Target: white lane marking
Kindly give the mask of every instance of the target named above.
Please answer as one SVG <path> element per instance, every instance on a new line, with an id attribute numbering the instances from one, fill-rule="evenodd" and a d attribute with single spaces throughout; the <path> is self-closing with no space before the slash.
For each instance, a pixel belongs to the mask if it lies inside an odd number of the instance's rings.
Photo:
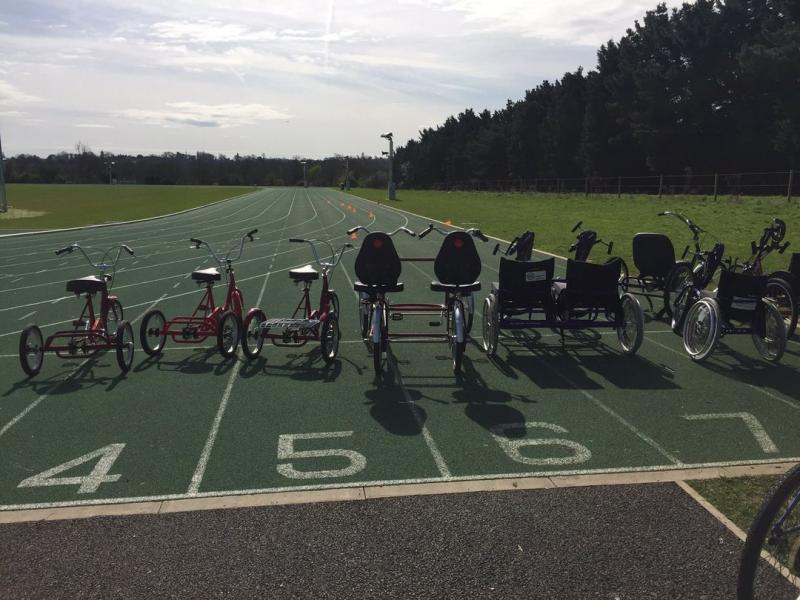
<path id="1" fill-rule="evenodd" d="M 415 403 L 404 384 L 399 369 L 397 368 L 396 361 L 392 353 L 388 352 L 388 362 L 391 366 L 396 380 L 409 407 L 413 417 L 422 434 L 426 444 L 441 475 L 445 479 L 451 478 L 452 474 L 443 456 L 431 434 L 424 422 Z M 344 264 L 340 266 L 350 285 L 352 291 L 354 284 Z M 358 294 L 354 291 L 357 301 L 359 298 Z"/>
<path id="2" fill-rule="evenodd" d="M 37 311 L 33 311 L 19 318 L 18 321 L 21 321 L 26 319 L 36 314 Z"/>
<path id="3" fill-rule="evenodd" d="M 29 477 L 18 484 L 17 488 L 30 487 L 42 487 L 72 485 L 79 485 L 77 494 L 93 493 L 97 491 L 102 484 L 115 482 L 122 478 L 120 474 L 109 475 L 110 470 L 124 448 L 125 443 L 114 443 L 98 449 Z M 54 476 L 90 461 L 99 458 L 90 474 L 82 476 L 60 477 Z"/>
<path id="4" fill-rule="evenodd" d="M 294 485 L 266 488 L 258 488 L 201 492 L 194 494 L 181 493 L 119 498 L 104 498 L 59 502 L 0 505 L 0 511 L 59 508 L 82 506 L 111 505 L 144 502 L 153 502 L 199 498 L 207 498 L 321 490 L 332 489 L 348 489 L 352 488 L 451 482 L 519 479 L 539 477 L 552 477 L 615 474 L 675 471 L 675 464 L 631 467 L 558 470 L 545 470 L 517 473 L 498 473 L 482 475 L 455 476 L 448 478 L 439 477 L 374 480 L 367 480 L 355 482 L 308 485 Z M 800 462 L 800 457 L 788 457 L 768 459 L 698 463 L 686 463 L 683 469 L 721 468 L 739 466 L 779 464 Z"/>
<path id="5" fill-rule="evenodd" d="M 182 282 L 176 282 L 172 287 L 172 289 L 176 289 L 180 284 Z"/>
<path id="6" fill-rule="evenodd" d="M 800 410 L 800 405 L 780 397 L 760 387 L 747 383 L 746 384 L 748 387 L 770 398 L 780 402 L 789 407 L 795 410 Z M 679 351 L 645 336 L 645 339 L 658 346 L 688 360 L 692 360 L 687 354 Z"/>
<path id="7" fill-rule="evenodd" d="M 330 449 L 296 450 L 294 445 L 296 440 L 310 440 L 340 438 L 352 437 L 355 431 L 340 431 L 338 432 L 327 432 L 284 434 L 279 434 L 277 450 L 277 459 L 283 461 L 295 461 L 300 459 L 315 458 L 340 457 L 345 459 L 350 463 L 346 468 L 322 470 L 296 470 L 294 462 L 283 462 L 276 465 L 276 469 L 279 474 L 289 479 L 317 479 L 350 477 L 365 469 L 367 465 L 366 457 L 357 451 L 348 449 Z"/>
<path id="8" fill-rule="evenodd" d="M 590 461 L 592 455 L 591 451 L 584 445 L 576 441 L 562 438 L 526 438 L 514 439 L 507 434 L 511 431 L 523 431 L 527 434 L 527 429 L 547 429 L 556 433 L 568 433 L 567 429 L 556 424 L 545 422 L 527 422 L 522 422 L 499 424 L 491 427 L 490 432 L 495 440 L 508 457 L 518 463 L 535 466 L 560 465 L 558 466 L 580 464 Z M 567 449 L 569 456 L 543 457 L 525 457 L 519 449 L 529 446 L 554 446 Z"/>
<path id="9" fill-rule="evenodd" d="M 203 449 L 186 494 L 195 495 L 199 493 L 199 488 L 203 478 L 218 434 L 222 419 L 228 405 L 233 387 L 244 362 L 237 357 L 236 362 L 229 377 L 226 387 Z M 269 266 L 255 306 L 260 306 L 271 274 L 275 258 L 274 254 Z M 295 192 L 287 215 L 291 215 L 296 196 Z M 281 231 L 276 250 L 283 236 L 283 231 Z M 287 221 L 284 221 L 284 231 Z"/>
<path id="10" fill-rule="evenodd" d="M 684 415 L 683 418 L 690 421 L 703 420 L 736 419 L 741 419 L 746 425 L 764 453 L 779 453 L 779 450 L 761 423 L 753 414 L 746 412 L 735 412 L 733 413 L 713 413 Z"/>
<path id="11" fill-rule="evenodd" d="M 9 283 L 15 283 L 21 280 L 22 278 L 23 280 L 23 277 L 19 277 L 19 278 L 13 280 Z"/>

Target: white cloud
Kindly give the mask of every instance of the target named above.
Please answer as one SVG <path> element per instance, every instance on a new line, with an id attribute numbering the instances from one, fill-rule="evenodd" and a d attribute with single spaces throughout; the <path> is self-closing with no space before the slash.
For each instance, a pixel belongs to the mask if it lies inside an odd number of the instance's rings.
<path id="1" fill-rule="evenodd" d="M 228 104 L 208 105 L 191 102 L 172 102 L 166 104 L 166 109 L 129 109 L 118 111 L 119 115 L 129 119 L 141 121 L 150 124 L 168 127 L 187 126 L 217 128 L 228 128 L 254 124 L 265 121 L 293 119 L 291 115 L 281 112 L 271 106 L 260 104 Z"/>
<path id="2" fill-rule="evenodd" d="M 27 103 L 40 101 L 41 99 L 35 96 L 23 92 L 7 81 L 0 80 L 0 105 L 10 105 L 27 104 Z"/>
<path id="3" fill-rule="evenodd" d="M 96 129 L 111 129 L 113 126 L 105 124 L 87 123 L 77 123 L 72 126 L 77 128 Z"/>

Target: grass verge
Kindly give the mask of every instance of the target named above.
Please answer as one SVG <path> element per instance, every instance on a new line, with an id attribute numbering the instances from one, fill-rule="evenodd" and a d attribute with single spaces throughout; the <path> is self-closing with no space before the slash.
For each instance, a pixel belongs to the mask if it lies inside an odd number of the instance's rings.
<path id="1" fill-rule="evenodd" d="M 476 224 L 486 233 L 509 240 L 528 228 L 536 233 L 536 247 L 565 257 L 576 236 L 570 231 L 575 223 L 582 220 L 586 228 L 596 229 L 601 239 L 615 241 L 613 254 L 623 257 L 634 274 L 631 239 L 635 233 L 644 231 L 666 233 L 672 240 L 678 257 L 691 239 L 690 233 L 683 223 L 672 217 L 657 217 L 658 213 L 665 210 L 679 211 L 687 215 L 708 232 L 704 240 L 704 248 L 709 248 L 717 238 L 726 243 L 726 255 L 746 259 L 749 255 L 750 241 L 758 238 L 773 217 L 782 218 L 787 224 L 786 240 L 791 242 L 791 250 L 800 251 L 800 228 L 794 226 L 800 221 L 800 202 L 787 203 L 786 198 L 766 197 L 707 197 L 699 196 L 677 197 L 594 195 L 560 195 L 540 193 L 518 193 L 399 191 L 396 202 L 387 202 L 385 190 L 357 189 L 350 192 L 358 196 L 457 225 Z M 769 257 L 765 266 L 770 270 L 786 269 L 790 260 L 788 254 Z M 594 249 L 596 259 L 603 258 L 604 247 L 599 246 Z"/>
<path id="2" fill-rule="evenodd" d="M 107 185 L 8 184 L 7 189 L 8 201 L 11 209 L 7 215 L 0 214 L 0 229 L 25 230 L 63 228 L 147 218 L 197 207 L 216 201 L 254 191 L 252 187 L 184 186 Z"/>
<path id="3" fill-rule="evenodd" d="M 688 484 L 738 526 L 746 533 L 749 529 L 766 495 L 775 483 L 779 480 L 781 476 L 762 476 L 712 479 L 687 481 Z"/>

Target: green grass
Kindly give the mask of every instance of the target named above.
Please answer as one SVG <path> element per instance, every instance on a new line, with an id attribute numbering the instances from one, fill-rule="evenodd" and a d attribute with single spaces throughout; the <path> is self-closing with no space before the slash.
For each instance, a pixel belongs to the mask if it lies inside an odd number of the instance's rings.
<path id="1" fill-rule="evenodd" d="M 572 195 L 466 192 L 400 191 L 392 206 L 443 221 L 451 220 L 454 225 L 476 224 L 486 233 L 509 240 L 526 229 L 536 231 L 536 248 L 564 256 L 576 236 L 569 230 L 581 219 L 585 227 L 596 230 L 602 239 L 615 241 L 614 254 L 622 257 L 633 271 L 631 240 L 635 233 L 644 231 L 664 233 L 670 237 L 679 256 L 691 241 L 690 233 L 684 224 L 672 217 L 657 217 L 659 211 L 670 210 L 685 213 L 709 233 L 705 236 L 704 248 L 708 249 L 717 238 L 726 243 L 726 255 L 747 259 L 750 241 L 759 237 L 763 228 L 775 217 L 782 218 L 787 224 L 786 240 L 792 243 L 787 254 L 767 257 L 766 267 L 770 270 L 787 268 L 791 250 L 800 251 L 800 228 L 794 225 L 800 221 L 800 201 L 786 202 L 786 198 L 764 197 L 721 197 L 717 199 L 699 196 L 672 197 L 597 195 Z M 386 202 L 386 190 L 356 189 L 353 194 L 375 201 Z M 601 259 L 604 248 L 596 246 L 593 256 Z"/>
<path id="2" fill-rule="evenodd" d="M 121 185 L 68 185 L 8 184 L 7 189 L 8 202 L 11 209 L 7 215 L 0 214 L 0 230 L 51 229 L 139 219 L 177 212 L 252 191 L 251 187 Z"/>
<path id="3" fill-rule="evenodd" d="M 689 481 L 690 485 L 707 500 L 737 525 L 745 532 L 748 531 L 766 495 L 772 487 L 780 478 L 779 476 L 759 476 L 755 477 L 726 478 Z"/>

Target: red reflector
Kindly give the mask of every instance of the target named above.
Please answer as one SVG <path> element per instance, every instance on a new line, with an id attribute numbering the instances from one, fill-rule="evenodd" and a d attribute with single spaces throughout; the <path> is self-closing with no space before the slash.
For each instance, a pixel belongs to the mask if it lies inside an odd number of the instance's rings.
<path id="1" fill-rule="evenodd" d="M 379 238 L 375 238 L 377 239 L 373 239 L 372 244 L 374 249 L 380 249 L 383 245 L 383 240 Z"/>
<path id="2" fill-rule="evenodd" d="M 461 249 L 464 245 L 464 241 L 461 239 L 455 239 L 453 243 L 455 248 L 457 249 Z"/>

